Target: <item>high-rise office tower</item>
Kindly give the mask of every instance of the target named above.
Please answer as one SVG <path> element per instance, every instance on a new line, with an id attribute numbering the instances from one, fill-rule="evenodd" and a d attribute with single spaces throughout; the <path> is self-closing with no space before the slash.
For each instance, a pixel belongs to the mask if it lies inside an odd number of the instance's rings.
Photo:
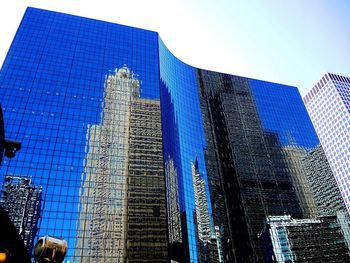
<path id="1" fill-rule="evenodd" d="M 68 242 L 67 260 L 74 262 L 163 262 L 169 260 L 176 262 L 260 262 L 263 256 L 258 235 L 263 228 L 266 217 L 289 214 L 296 218 L 310 217 L 314 208 L 309 200 L 306 182 L 303 178 L 302 156 L 317 146 L 319 142 L 297 89 L 293 87 L 194 68 L 178 60 L 166 47 L 156 32 L 32 8 L 28 8 L 13 42 L 1 71 L 0 78 L 2 105 L 6 121 L 6 130 L 22 143 L 21 153 L 11 162 L 5 161 L 0 174 L 29 174 L 43 187 L 44 206 L 39 224 L 39 235 L 48 234 L 65 238 Z"/>
<path id="2" fill-rule="evenodd" d="M 273 216 L 267 218 L 265 229 L 261 234 L 261 238 L 265 248 L 265 262 L 273 263 L 298 262 L 302 263 L 311 262 L 330 262 L 335 263 L 350 262 L 349 250 L 345 238 L 341 223 L 340 224 L 336 216 L 328 216 L 315 219 L 294 219 L 290 216 Z"/>
<path id="3" fill-rule="evenodd" d="M 347 207 L 350 212 L 350 181 L 348 177 L 350 170 L 350 151 L 349 153 L 350 137 L 349 129 L 350 115 L 349 111 L 350 105 L 350 78 L 330 73 L 326 73 L 307 94 L 304 98 L 304 102 L 306 106 L 322 145 L 342 195 Z"/>
<path id="4" fill-rule="evenodd" d="M 42 188 L 35 185 L 33 183 L 30 179 L 24 177 L 6 176 L 2 188 L 2 197 L 0 203 L 0 205 L 4 208 L 12 222 L 13 222 L 30 254 L 31 254 L 34 246 L 34 240 L 36 236 L 38 228 L 38 222 L 41 210 Z"/>

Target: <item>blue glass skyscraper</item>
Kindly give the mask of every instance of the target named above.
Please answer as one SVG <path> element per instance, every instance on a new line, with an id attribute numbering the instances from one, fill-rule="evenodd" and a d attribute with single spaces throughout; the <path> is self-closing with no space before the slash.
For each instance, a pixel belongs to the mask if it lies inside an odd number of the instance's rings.
<path id="1" fill-rule="evenodd" d="M 159 80 L 158 37 L 157 33 L 99 21 L 31 8 L 27 9 L 1 71 L 1 94 L 6 133 L 8 137 L 22 142 L 22 150 L 15 160 L 3 160 L 1 181 L 6 175 L 27 178 L 34 184 L 42 187 L 41 217 L 39 221 L 37 237 L 50 235 L 66 238 L 69 250 L 66 258 L 72 262 L 139 262 L 140 258 L 153 262 L 167 262 L 167 239 L 164 183 L 161 156 L 161 136 L 155 132 L 160 128 L 159 107 Z M 142 133 L 147 134 L 148 141 L 153 142 L 152 156 Z M 153 116 L 150 120 L 141 120 L 140 110 Z M 138 132 L 134 129 L 135 117 L 143 125 Z M 138 149 L 134 146 L 137 141 L 143 142 Z M 148 232 L 143 234 L 140 222 Z M 135 223 L 135 216 L 139 216 L 142 220 Z M 149 155 L 147 161 L 142 157 L 145 153 Z M 146 164 L 155 159 L 153 166 Z M 143 175 L 147 176 L 145 180 L 138 179 Z M 147 186 L 147 193 L 141 188 Z M 128 189 L 135 189 L 130 195 Z"/>
<path id="2" fill-rule="evenodd" d="M 305 198 L 306 185 L 300 185 L 300 177 L 303 173 L 301 162 L 303 154 L 318 146 L 319 142 L 297 89 L 293 87 L 194 68 L 178 60 L 166 47 L 156 32 L 43 10 L 28 7 L 0 73 L 1 101 L 6 122 L 6 131 L 14 139 L 22 142 L 22 149 L 19 155 L 11 161 L 5 160 L 1 172 L 1 180 L 7 175 L 30 178 L 33 183 L 42 187 L 41 213 L 38 225 L 38 237 L 47 234 L 64 238 L 68 241 L 69 250 L 66 258 L 71 262 L 167 262 L 171 259 L 176 262 L 257 262 L 262 260 L 262 252 L 257 235 L 263 228 L 266 217 L 288 214 L 296 218 L 318 216 L 311 197 Z"/>

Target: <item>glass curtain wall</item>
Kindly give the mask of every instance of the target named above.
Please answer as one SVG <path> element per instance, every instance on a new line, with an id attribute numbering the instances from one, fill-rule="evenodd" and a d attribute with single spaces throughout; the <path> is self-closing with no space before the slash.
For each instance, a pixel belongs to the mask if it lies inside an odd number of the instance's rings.
<path id="1" fill-rule="evenodd" d="M 5 190 L 4 177 L 12 177 L 30 181 L 33 188 L 41 190 L 40 215 L 37 224 L 38 232 L 33 239 L 46 235 L 61 237 L 67 240 L 69 249 L 66 259 L 73 262 L 138 262 L 142 259 L 148 262 L 167 262 L 167 245 L 165 191 L 162 158 L 162 143 L 159 100 L 158 33 L 90 19 L 32 8 L 28 8 L 9 51 L 0 75 L 0 93 L 5 122 L 6 137 L 22 142 L 22 149 L 14 159 L 5 159 L 1 168 L 0 182 Z M 13 215 L 13 220 L 20 215 Z"/>
<path id="2" fill-rule="evenodd" d="M 172 54 L 155 32 L 28 7 L 0 73 L 0 98 L 5 121 L 6 138 L 20 141 L 23 147 L 14 159 L 4 159 L 0 170 L 1 204 L 4 208 L 19 196 L 18 208 L 11 210 L 11 219 L 16 222 L 30 222 L 25 236 L 29 252 L 40 236 L 50 235 L 65 238 L 68 243 L 67 262 L 204 262 L 262 262 L 265 250 L 261 234 L 267 217 L 288 215 L 294 218 L 312 218 L 344 209 L 337 193 L 333 192 L 334 184 L 322 192 L 323 181 L 309 188 L 319 176 L 332 176 L 312 125 L 297 89 L 289 86 L 199 69 L 183 63 Z M 338 200 L 328 211 L 320 204 L 319 199 Z M 22 188 L 32 192 L 32 202 L 27 201 Z M 321 171 L 313 168 L 319 163 L 325 168 Z"/>

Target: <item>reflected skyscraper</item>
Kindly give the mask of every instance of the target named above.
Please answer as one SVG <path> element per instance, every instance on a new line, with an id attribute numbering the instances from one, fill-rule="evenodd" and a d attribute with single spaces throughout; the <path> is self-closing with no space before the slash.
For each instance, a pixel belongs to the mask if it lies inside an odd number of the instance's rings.
<path id="1" fill-rule="evenodd" d="M 315 202 L 313 192 L 311 190 L 312 183 L 307 180 L 306 173 L 308 171 L 308 167 L 303 167 L 303 164 L 308 164 L 308 160 L 303 162 L 303 159 L 308 153 L 307 149 L 296 147 L 292 145 L 283 148 L 283 152 L 284 156 L 289 168 L 293 171 L 292 176 L 293 184 L 297 191 L 297 195 L 302 208 L 304 216 L 308 218 L 313 218 L 319 215 Z M 313 173 L 315 177 L 319 177 L 321 173 L 314 169 Z"/>
<path id="2" fill-rule="evenodd" d="M 85 161 L 85 173 L 83 174 L 80 201 L 80 214 L 79 227 L 77 239 L 76 256 L 82 262 L 119 262 L 136 262 L 148 260 L 152 262 L 166 262 L 167 252 L 165 195 L 162 165 L 162 144 L 159 102 L 139 98 L 140 83 L 126 66 L 107 75 L 105 85 L 104 99 L 102 103 L 101 124 L 88 127 L 87 144 L 87 153 Z"/>
<path id="3" fill-rule="evenodd" d="M 28 7 L 0 73 L 0 94 L 8 132 L 22 143 L 21 153 L 13 160 L 4 162 L 0 175 L 13 174 L 26 174 L 45 190 L 45 207 L 38 225 L 39 235 L 51 234 L 66 239 L 69 247 L 67 257 L 70 262 L 227 262 L 262 262 L 263 254 L 258 235 L 262 231 L 267 217 L 289 214 L 296 218 L 310 217 L 315 212 L 305 177 L 307 166 L 301 165 L 302 156 L 320 144 L 297 89 L 298 88 L 195 68 L 180 61 L 170 52 L 156 32 Z"/>
<path id="4" fill-rule="evenodd" d="M 167 203 L 168 223 L 168 227 L 169 243 L 172 244 L 176 243 L 180 245 L 182 242 L 182 237 L 181 222 L 179 202 L 178 185 L 178 179 L 176 169 L 174 168 L 174 164 L 173 160 L 169 159 L 165 164 L 166 187 L 167 197 L 168 202 Z"/>
<path id="5" fill-rule="evenodd" d="M 335 179 L 325 154 L 321 145 L 319 145 L 310 151 L 303 157 L 302 162 L 305 172 L 305 178 L 308 182 L 317 208 L 317 215 L 321 216 L 336 215 L 338 211 L 346 212 L 346 207 L 341 195 Z"/>
<path id="6" fill-rule="evenodd" d="M 264 131 L 262 121 L 259 117 L 258 109 L 254 101 L 254 94 L 248 79 L 208 71 L 198 70 L 203 107 L 207 108 L 204 123 L 211 123 L 211 129 L 215 135 L 214 140 L 218 154 L 216 158 L 222 168 L 218 175 L 213 174 L 209 176 L 222 176 L 224 190 L 228 203 L 227 207 L 229 216 L 228 223 L 232 226 L 231 235 L 237 251 L 235 257 L 238 262 L 254 261 L 261 257 L 260 247 L 257 235 L 263 228 L 264 219 L 269 215 L 275 215 L 292 214 L 298 217 L 303 217 L 302 211 L 293 184 L 290 170 L 285 162 L 281 144 L 278 134 Z M 207 140 L 211 143 L 210 136 Z"/>
<path id="7" fill-rule="evenodd" d="M 213 250 L 217 251 L 217 249 L 211 247 L 210 239 L 215 228 L 211 226 L 210 217 L 208 206 L 206 186 L 206 182 L 202 175 L 200 175 L 198 168 L 198 164 L 197 160 L 191 163 L 193 189 L 195 204 L 194 215 L 197 228 L 198 243 L 198 247 L 200 255 L 199 260 L 201 262 L 218 262 L 218 255 L 214 253 L 215 258 L 210 258 L 209 250 Z M 216 242 L 212 242 L 214 247 L 217 245 Z"/>
<path id="8" fill-rule="evenodd" d="M 198 170 L 198 164 L 196 160 L 194 163 L 191 163 L 192 172 L 192 176 L 194 196 L 196 206 L 195 210 L 195 214 L 197 225 L 198 237 L 200 241 L 204 243 L 208 242 L 211 235 L 211 229 L 209 215 L 208 207 L 208 203 L 206 195 L 206 186 L 204 178 L 201 177 Z"/>
<path id="9" fill-rule="evenodd" d="M 11 176 L 6 176 L 2 189 L 2 198 L 0 203 L 7 213 L 9 217 L 18 231 L 24 243 L 28 250 L 29 254 L 32 254 L 34 246 L 34 241 L 36 237 L 38 228 L 38 221 L 41 215 L 42 195 L 42 188 L 34 185 L 31 179 L 23 177 Z"/>
<path id="10" fill-rule="evenodd" d="M 166 212 L 165 185 L 163 165 L 162 146 L 161 119 L 160 104 L 159 100 L 138 98 L 131 102 L 129 151 L 128 164 L 128 174 L 127 219 L 128 224 L 126 242 L 127 240 L 127 256 L 126 261 L 132 263 L 145 262 L 164 263 L 168 262 L 167 216 Z"/>
<path id="11" fill-rule="evenodd" d="M 101 124 L 88 127 L 85 166 L 80 197 L 80 215 L 78 235 L 77 256 L 84 262 L 90 262 L 91 258 L 95 262 L 122 262 L 126 256 L 127 206 L 128 169 L 131 103 L 138 97 L 139 82 L 133 76 L 127 67 L 113 72 L 106 77 L 104 96 L 102 104 Z"/>

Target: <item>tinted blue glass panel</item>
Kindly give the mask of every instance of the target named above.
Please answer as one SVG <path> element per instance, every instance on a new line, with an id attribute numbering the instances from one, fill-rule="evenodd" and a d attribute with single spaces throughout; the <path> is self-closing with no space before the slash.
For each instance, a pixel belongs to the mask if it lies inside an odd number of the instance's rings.
<path id="1" fill-rule="evenodd" d="M 197 217 L 199 206 L 196 202 L 200 198 L 196 184 L 196 181 L 204 183 L 206 213 L 208 213 L 208 219 L 210 235 L 215 232 L 212 224 L 211 217 L 212 212 L 208 186 L 208 181 L 205 163 L 205 155 L 206 145 L 201 111 L 198 92 L 196 73 L 196 69 L 185 64 L 172 55 L 160 39 L 160 60 L 161 90 L 164 143 L 164 156 L 165 160 L 174 160 L 176 170 L 179 182 L 179 194 L 181 214 L 186 224 L 184 232 L 188 240 L 183 240 L 183 242 L 188 242 L 189 254 L 191 262 L 198 262 L 201 239 L 198 232 L 200 227 Z M 168 125 L 169 115 L 173 115 L 171 125 Z M 198 172 L 198 178 L 192 174 Z"/>
<path id="2" fill-rule="evenodd" d="M 23 238 L 30 251 L 39 236 L 52 235 L 68 240 L 67 262 L 170 262 L 262 262 L 264 254 L 261 235 L 267 217 L 290 215 L 296 218 L 317 217 L 326 207 L 313 199 L 311 192 L 321 201 L 332 190 L 326 191 L 315 178 L 331 178 L 332 174 L 297 89 L 293 87 L 195 68 L 180 61 L 170 52 L 155 32 L 79 17 L 31 8 L 28 8 L 0 73 L 0 96 L 5 122 L 6 138 L 20 141 L 23 147 L 14 159 L 5 158 L 0 171 L 0 181 L 2 188 L 1 205 L 13 214 L 25 218 L 31 230 Z M 341 210 L 341 200 L 334 195 L 333 210 Z M 15 209 L 26 208 L 24 217 Z M 274 253 L 269 250 L 268 259 Z"/>
<path id="3" fill-rule="evenodd" d="M 249 83 L 252 91 L 263 127 L 267 131 L 274 132 L 278 134 L 280 142 L 283 146 L 291 145 L 308 148 L 310 149 L 316 147 L 319 143 L 319 141 L 306 110 L 299 92 L 297 88 L 279 84 L 257 80 L 249 79 Z"/>
<path id="4" fill-rule="evenodd" d="M 101 106 L 103 102 L 106 76 L 109 72 L 126 65 L 133 71 L 140 82 L 140 97 L 159 100 L 158 38 L 157 33 L 90 19 L 30 8 L 26 13 L 2 68 L 0 78 L 0 94 L 5 120 L 7 138 L 22 141 L 22 149 L 15 159 L 5 160 L 1 169 L 1 184 L 5 176 L 30 178 L 35 186 L 42 189 L 41 212 L 38 236 L 51 235 L 65 238 L 68 242 L 68 261 L 73 259 L 75 244 L 81 186 L 84 172 L 84 159 L 86 155 L 87 136 L 90 125 L 101 123 Z"/>

